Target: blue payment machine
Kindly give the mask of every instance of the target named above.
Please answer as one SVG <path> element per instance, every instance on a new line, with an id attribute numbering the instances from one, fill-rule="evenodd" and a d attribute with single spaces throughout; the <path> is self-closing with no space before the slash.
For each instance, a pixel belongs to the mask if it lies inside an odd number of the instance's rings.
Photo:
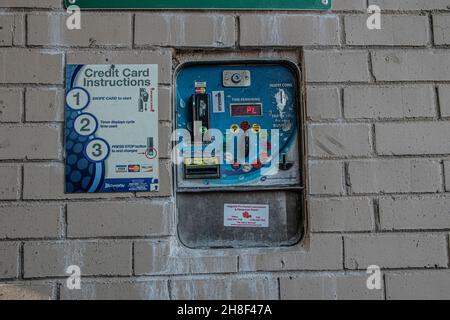
<path id="1" fill-rule="evenodd" d="M 227 62 L 185 63 L 176 71 L 175 110 L 174 119 L 177 130 L 173 137 L 174 145 L 174 166 L 179 238 L 186 246 L 196 248 L 229 247 L 281 246 L 295 244 L 301 238 L 304 212 L 303 128 L 300 88 L 300 74 L 296 65 L 287 61 L 235 61 Z"/>

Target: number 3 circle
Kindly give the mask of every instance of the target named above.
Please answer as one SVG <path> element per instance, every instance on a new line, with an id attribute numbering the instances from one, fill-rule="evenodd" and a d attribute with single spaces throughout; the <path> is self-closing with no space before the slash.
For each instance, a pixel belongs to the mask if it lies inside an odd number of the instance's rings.
<path id="1" fill-rule="evenodd" d="M 108 143 L 105 140 L 96 138 L 92 140 L 87 144 L 85 149 L 85 153 L 88 159 L 89 159 L 93 162 L 100 162 L 104 160 L 109 156 L 110 150 Z"/>
<path id="2" fill-rule="evenodd" d="M 77 133 L 82 136 L 89 136 L 93 134 L 97 131 L 98 125 L 98 123 L 96 119 L 92 114 L 87 113 L 79 115 L 75 120 L 74 123 L 74 128 Z"/>

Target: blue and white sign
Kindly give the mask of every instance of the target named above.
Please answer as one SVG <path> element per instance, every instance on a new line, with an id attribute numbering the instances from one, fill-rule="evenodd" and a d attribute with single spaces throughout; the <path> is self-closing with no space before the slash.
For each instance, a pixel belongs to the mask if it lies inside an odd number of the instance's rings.
<path id="1" fill-rule="evenodd" d="M 159 186 L 158 133 L 158 65 L 77 65 L 71 64 L 66 67 L 65 144 L 65 193 L 72 193 L 141 192 L 158 191 Z"/>

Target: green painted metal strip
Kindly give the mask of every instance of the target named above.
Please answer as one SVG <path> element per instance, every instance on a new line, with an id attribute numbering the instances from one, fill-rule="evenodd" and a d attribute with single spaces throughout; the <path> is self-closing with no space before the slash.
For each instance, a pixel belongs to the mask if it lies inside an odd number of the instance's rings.
<path id="1" fill-rule="evenodd" d="M 76 5 L 83 9 L 212 9 L 235 10 L 268 10 L 272 9 L 289 10 L 329 10 L 332 6 L 332 0 L 65 0 L 65 6 Z"/>

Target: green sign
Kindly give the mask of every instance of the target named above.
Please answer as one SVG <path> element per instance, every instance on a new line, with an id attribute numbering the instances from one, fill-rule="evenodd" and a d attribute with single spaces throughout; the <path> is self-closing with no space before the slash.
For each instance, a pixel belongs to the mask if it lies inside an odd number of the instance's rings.
<path id="1" fill-rule="evenodd" d="M 65 0 L 65 6 L 76 5 L 83 9 L 212 9 L 235 10 L 267 10 L 271 9 L 290 10 L 329 10 L 332 6 L 332 0 Z"/>

